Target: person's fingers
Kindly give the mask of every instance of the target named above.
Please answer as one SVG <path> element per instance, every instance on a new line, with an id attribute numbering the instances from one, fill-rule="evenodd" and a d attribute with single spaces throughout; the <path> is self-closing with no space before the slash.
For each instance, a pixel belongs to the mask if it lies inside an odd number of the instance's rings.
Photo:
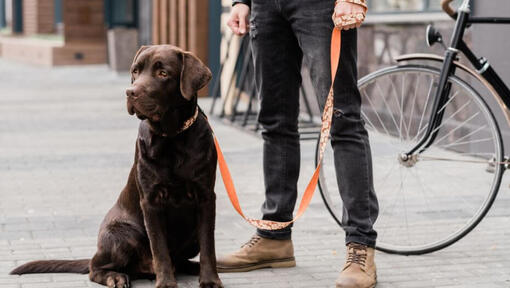
<path id="1" fill-rule="evenodd" d="M 227 24 L 230 28 L 234 34 L 239 35 L 239 23 L 235 18 L 231 17 L 227 23 Z"/>
<path id="2" fill-rule="evenodd" d="M 335 27 L 343 30 L 347 30 L 356 28 L 360 27 L 362 23 L 365 19 L 365 8 L 359 5 L 351 3 L 343 2 L 338 2 L 335 6 L 334 12 L 332 16 Z"/>
<path id="3" fill-rule="evenodd" d="M 244 4 L 237 4 L 232 8 L 229 20 L 228 19 L 227 24 L 235 35 L 241 36 L 247 33 L 249 28 L 249 23 L 250 7 Z"/>
<path id="4" fill-rule="evenodd" d="M 246 34 L 248 25 L 247 22 L 247 15 L 239 15 L 239 34 L 242 35 Z"/>
<path id="5" fill-rule="evenodd" d="M 346 24 L 348 25 L 344 25 L 342 28 L 342 30 L 348 30 L 352 29 L 352 28 L 354 24 Z"/>

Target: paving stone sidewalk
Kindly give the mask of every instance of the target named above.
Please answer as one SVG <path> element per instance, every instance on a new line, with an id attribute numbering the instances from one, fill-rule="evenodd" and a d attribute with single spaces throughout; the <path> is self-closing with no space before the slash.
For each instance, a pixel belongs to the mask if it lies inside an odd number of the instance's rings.
<path id="1" fill-rule="evenodd" d="M 107 210 L 111 207 L 125 183 L 132 163 L 138 120 L 126 113 L 124 90 L 129 83 L 129 75 L 116 75 L 104 66 L 68 67 L 53 69 L 29 66 L 0 59 L 0 288 L 79 287 L 101 287 L 88 281 L 87 275 L 53 274 L 11 276 L 7 273 L 17 265 L 36 259 L 65 259 L 88 258 L 94 254 L 98 226 Z M 510 287 L 510 193 L 506 177 L 499 197 L 490 213 L 472 233 L 451 247 L 429 255 L 412 257 L 397 256 L 377 253 L 379 287 Z M 344 260 L 343 232 L 330 217 L 321 201 L 320 196 L 316 195 L 307 213 L 294 227 L 294 240 L 298 267 L 276 270 L 269 269 L 247 273 L 220 275 L 226 287 L 332 287 Z M 260 138 L 211 118 L 212 125 L 220 139 L 240 194 L 240 200 L 247 214 L 258 217 L 260 204 L 263 199 L 263 182 L 261 169 L 262 143 Z M 247 241 L 254 231 L 233 211 L 219 177 L 216 189 L 218 195 L 216 240 L 218 254 L 228 253 Z M 300 187 L 304 187 L 313 170 L 314 143 L 306 142 L 302 148 L 302 165 Z M 198 287 L 197 277 L 179 275 L 179 287 Z M 133 287 L 154 287 L 154 283 L 149 281 L 135 281 Z M 201 105 L 208 107 L 210 100 L 200 100 Z"/>

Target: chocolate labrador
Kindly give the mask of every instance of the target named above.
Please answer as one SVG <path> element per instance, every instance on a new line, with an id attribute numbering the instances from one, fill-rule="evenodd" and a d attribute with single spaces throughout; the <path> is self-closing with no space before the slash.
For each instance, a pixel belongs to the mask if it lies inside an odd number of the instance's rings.
<path id="1" fill-rule="evenodd" d="M 141 119 L 136 146 L 135 159 L 126 185 L 115 204 L 107 214 L 100 227 L 97 252 L 91 260 L 58 260 L 30 262 L 15 269 L 10 274 L 45 273 L 89 273 L 90 280 L 106 286 L 119 288 L 130 287 L 130 279 L 156 278 L 156 288 L 177 287 L 175 270 L 199 275 L 200 287 L 223 287 L 217 273 L 214 240 L 215 212 L 215 182 L 217 158 L 211 129 L 206 118 L 197 105 L 197 91 L 206 85 L 212 77 L 209 70 L 195 55 L 170 45 L 144 46 L 137 52 L 131 69 L 132 85 L 126 92 L 128 113 Z M 200 252 L 200 263 L 189 261 Z"/>

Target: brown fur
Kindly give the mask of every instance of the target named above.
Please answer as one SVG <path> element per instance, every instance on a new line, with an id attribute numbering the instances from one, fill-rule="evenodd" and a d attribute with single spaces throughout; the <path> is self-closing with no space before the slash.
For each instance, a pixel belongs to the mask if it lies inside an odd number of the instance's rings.
<path id="1" fill-rule="evenodd" d="M 177 287 L 174 274 L 176 270 L 200 275 L 200 287 L 218 288 L 223 287 L 217 273 L 214 243 L 215 203 L 214 190 L 217 158 L 211 130 L 204 114 L 200 113 L 195 123 L 187 130 L 178 134 L 178 129 L 196 112 L 196 92 L 211 79 L 211 72 L 194 55 L 169 45 L 142 47 L 135 57 L 132 67 L 132 86 L 126 91 L 128 113 L 137 115 L 141 119 L 134 161 L 127 183 L 115 204 L 106 215 L 100 227 L 97 252 L 91 260 L 58 260 L 30 262 L 15 269 L 10 274 L 45 273 L 89 273 L 90 280 L 106 286 L 120 288 L 129 287 L 131 279 L 143 278 L 156 279 L 156 287 L 161 288 Z M 200 264 L 190 262 L 200 251 Z"/>

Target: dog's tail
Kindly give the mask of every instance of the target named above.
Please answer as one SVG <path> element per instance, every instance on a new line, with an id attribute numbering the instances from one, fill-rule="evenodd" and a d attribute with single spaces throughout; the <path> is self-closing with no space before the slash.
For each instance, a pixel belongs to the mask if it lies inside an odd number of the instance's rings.
<path id="1" fill-rule="evenodd" d="M 12 275 L 17 275 L 37 273 L 76 273 L 85 274 L 89 273 L 89 267 L 90 259 L 83 259 L 79 260 L 53 260 L 35 261 L 24 264 L 16 268 L 9 273 Z"/>

